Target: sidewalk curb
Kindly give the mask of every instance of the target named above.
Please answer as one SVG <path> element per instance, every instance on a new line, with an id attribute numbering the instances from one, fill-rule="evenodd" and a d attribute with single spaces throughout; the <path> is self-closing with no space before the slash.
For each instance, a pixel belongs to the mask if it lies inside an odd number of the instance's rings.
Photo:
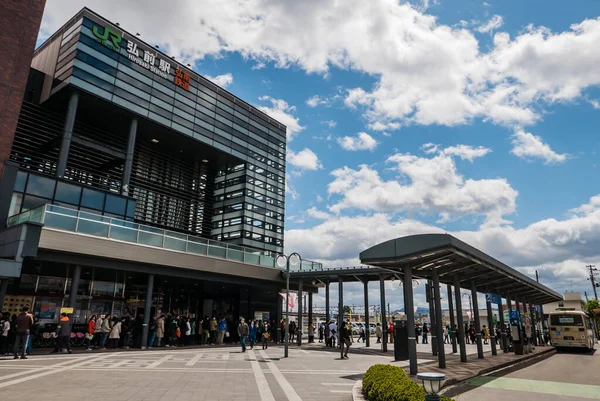
<path id="1" fill-rule="evenodd" d="M 556 350 L 552 347 L 550 347 L 534 354 L 530 354 L 518 360 L 509 361 L 493 366 L 485 368 L 473 373 L 471 376 L 459 379 L 453 378 L 445 381 L 443 385 L 443 390 L 447 390 L 448 388 L 456 385 L 477 376 L 479 376 L 511 366 L 525 362 L 537 357 L 546 356 Z M 357 380 L 352 389 L 352 401 L 367 401 L 362 392 L 362 380 Z M 414 379 L 414 377 L 410 376 L 409 377 Z"/>

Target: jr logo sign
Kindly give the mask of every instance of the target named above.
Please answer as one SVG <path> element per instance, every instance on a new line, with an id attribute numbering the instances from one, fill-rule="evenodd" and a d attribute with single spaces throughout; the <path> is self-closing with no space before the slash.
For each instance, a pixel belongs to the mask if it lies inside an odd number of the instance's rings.
<path id="1" fill-rule="evenodd" d="M 117 51 L 120 49 L 120 43 L 122 42 L 122 38 L 121 34 L 116 32 L 108 27 L 100 28 L 97 26 L 93 26 L 93 33 L 96 37 L 99 43 L 110 49 Z M 104 29 L 102 33 L 100 33 L 100 29 Z"/>

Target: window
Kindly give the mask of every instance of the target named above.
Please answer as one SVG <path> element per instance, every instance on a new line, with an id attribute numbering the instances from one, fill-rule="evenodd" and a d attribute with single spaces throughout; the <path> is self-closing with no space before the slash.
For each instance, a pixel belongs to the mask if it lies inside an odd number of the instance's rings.
<path id="1" fill-rule="evenodd" d="M 9 210 L 9 216 L 12 216 L 20 213 L 21 208 L 23 201 L 23 194 L 15 192 L 16 193 L 13 193 Z"/>
<path id="2" fill-rule="evenodd" d="M 17 174 L 16 180 L 14 188 L 14 191 L 23 192 L 24 192 L 26 183 L 27 177 L 28 174 L 21 171 L 20 170 Z"/>
<path id="3" fill-rule="evenodd" d="M 582 316 L 578 315 L 568 315 L 551 315 L 550 317 L 552 326 L 583 326 L 583 321 Z"/>
<path id="4" fill-rule="evenodd" d="M 55 199 L 60 202 L 64 202 L 72 204 L 79 204 L 81 191 L 81 187 L 63 182 L 58 182 L 57 185 Z"/>
<path id="5" fill-rule="evenodd" d="M 106 197 L 105 212 L 114 214 L 122 216 L 125 215 L 126 209 L 126 199 L 124 198 L 109 194 Z"/>
<path id="6" fill-rule="evenodd" d="M 35 195 L 47 198 L 52 198 L 54 194 L 55 181 L 48 178 L 35 175 L 30 175 L 27 186 L 27 194 Z"/>
<path id="7" fill-rule="evenodd" d="M 81 202 L 81 206 L 87 208 L 99 210 L 102 210 L 104 206 L 104 198 L 105 194 L 101 192 L 85 188 L 84 187 Z"/>
<path id="8" fill-rule="evenodd" d="M 40 277 L 39 280 L 37 292 L 39 293 L 56 294 L 63 294 L 64 292 L 65 278 L 45 277 Z"/>
<path id="9" fill-rule="evenodd" d="M 23 212 L 29 210 L 34 209 L 50 202 L 48 201 L 50 200 L 46 199 L 28 195 L 27 194 L 24 198 L 22 206 L 22 210 Z"/>

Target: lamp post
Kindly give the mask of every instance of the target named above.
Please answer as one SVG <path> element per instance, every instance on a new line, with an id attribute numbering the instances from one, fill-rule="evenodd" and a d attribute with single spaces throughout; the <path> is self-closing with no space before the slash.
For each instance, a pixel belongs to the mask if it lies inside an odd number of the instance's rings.
<path id="1" fill-rule="evenodd" d="M 286 268 L 286 322 L 284 336 L 284 358 L 287 358 L 289 353 L 289 285 L 290 269 L 290 265 L 295 266 L 301 265 L 301 256 L 297 253 L 293 253 L 288 256 L 283 255 L 279 255 L 276 260 L 276 264 L 281 268 L 285 266 Z"/>
<path id="2" fill-rule="evenodd" d="M 418 373 L 416 377 L 422 381 L 422 385 L 426 393 L 425 401 L 440 401 L 440 397 L 438 394 L 441 388 L 441 383 L 445 378 L 445 374 L 441 373 Z"/>

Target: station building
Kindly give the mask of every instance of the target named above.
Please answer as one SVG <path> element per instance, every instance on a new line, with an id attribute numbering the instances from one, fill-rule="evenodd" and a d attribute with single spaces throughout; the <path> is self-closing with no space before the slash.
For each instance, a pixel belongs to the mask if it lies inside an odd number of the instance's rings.
<path id="1" fill-rule="evenodd" d="M 154 46 L 89 10 L 84 8 L 34 51 L 8 161 L 4 163 L 0 188 L 0 276 L 5 310 L 12 312 L 29 304 L 39 322 L 55 321 L 62 306 L 74 307 L 75 320 L 82 323 L 92 314 L 136 315 L 172 311 L 199 315 L 266 316 L 279 321 L 281 310 L 278 293 L 284 286 L 281 268 L 275 265 L 275 256 L 283 253 L 286 151 L 286 126 L 201 76 Z"/>

